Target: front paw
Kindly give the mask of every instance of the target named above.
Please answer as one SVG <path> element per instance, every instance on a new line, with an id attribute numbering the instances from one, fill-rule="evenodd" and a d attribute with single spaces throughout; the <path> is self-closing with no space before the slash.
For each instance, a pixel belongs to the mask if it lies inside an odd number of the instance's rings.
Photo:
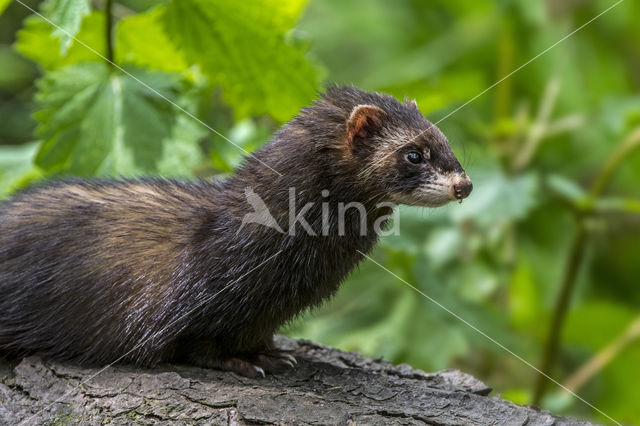
<path id="1" fill-rule="evenodd" d="M 270 350 L 256 354 L 253 364 L 263 369 L 266 373 L 275 374 L 281 373 L 289 369 L 294 368 L 297 363 L 296 358 L 289 353 L 284 351 L 274 350 Z"/>
<path id="2" fill-rule="evenodd" d="M 253 354 L 244 354 L 241 356 L 224 359 L 210 364 L 209 367 L 227 371 L 231 371 L 243 376 L 251 378 L 265 377 L 268 374 L 278 374 L 294 367 L 297 362 L 295 358 L 288 352 L 273 350 L 261 352 Z"/>

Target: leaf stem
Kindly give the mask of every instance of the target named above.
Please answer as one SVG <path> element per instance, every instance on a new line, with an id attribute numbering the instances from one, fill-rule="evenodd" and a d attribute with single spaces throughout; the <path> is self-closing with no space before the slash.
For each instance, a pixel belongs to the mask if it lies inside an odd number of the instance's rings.
<path id="1" fill-rule="evenodd" d="M 498 71 L 496 77 L 501 78 L 506 75 L 514 68 L 513 61 L 515 50 L 513 39 L 514 39 L 513 30 L 509 18 L 505 17 L 501 22 L 500 27 L 501 35 L 499 39 L 497 65 Z M 494 113 L 496 122 L 502 119 L 508 115 L 512 98 L 512 80 L 508 79 L 496 87 L 496 91 Z"/>
<path id="2" fill-rule="evenodd" d="M 626 348 L 640 337 L 640 316 L 636 316 L 629 324 L 622 334 L 618 336 L 605 347 L 602 349 L 565 381 L 565 387 L 571 391 L 576 392 L 595 375 L 604 368 L 618 355 Z"/>
<path id="3" fill-rule="evenodd" d="M 555 363 L 560 342 L 561 334 L 578 273 L 585 252 L 586 232 L 581 220 L 580 221 L 578 230 L 571 244 L 567 263 L 559 295 L 555 307 L 543 353 L 543 358 L 540 367 L 540 371 L 548 376 Z M 548 382 L 545 376 L 541 374 L 538 375 L 534 390 L 532 405 L 538 405 L 544 394 Z"/>
<path id="4" fill-rule="evenodd" d="M 634 150 L 640 147 L 640 127 L 636 127 L 629 135 L 617 148 L 609 158 L 603 167 L 593 184 L 590 190 L 591 197 L 595 199 L 600 196 L 610 181 L 614 173 L 619 167 L 619 166 Z"/>
<path id="5" fill-rule="evenodd" d="M 552 76 L 547 83 L 544 94 L 541 100 L 536 119 L 531 128 L 521 149 L 515 157 L 512 165 L 512 169 L 517 172 L 523 170 L 531 161 L 542 140 L 548 132 L 550 122 L 551 114 L 556 103 L 560 88 L 560 79 L 556 76 Z"/>
<path id="6" fill-rule="evenodd" d="M 540 369 L 542 373 L 549 376 L 556 360 L 561 338 L 561 334 L 580 266 L 583 260 L 586 250 L 585 244 L 588 237 L 584 221 L 585 216 L 581 214 L 577 216 L 578 222 L 578 229 L 571 244 L 567 264 L 560 291 L 555 307 L 543 353 L 543 357 Z M 635 149 L 640 148 L 640 127 L 637 127 L 619 144 L 607 160 L 591 186 L 589 193 L 594 201 L 601 195 L 622 163 Z M 534 389 L 532 404 L 538 405 L 544 395 L 546 386 L 548 382 L 544 374 L 539 374 Z"/>
<path id="7" fill-rule="evenodd" d="M 106 60 L 109 66 L 113 68 L 114 62 L 114 55 L 113 36 L 112 32 L 113 26 L 113 16 L 112 12 L 113 0 L 105 0 L 105 26 L 106 56 Z"/>

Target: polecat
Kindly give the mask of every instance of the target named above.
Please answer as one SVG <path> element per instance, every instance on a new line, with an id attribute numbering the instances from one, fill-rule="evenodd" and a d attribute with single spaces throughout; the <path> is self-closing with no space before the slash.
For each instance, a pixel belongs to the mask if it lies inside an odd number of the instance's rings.
<path id="1" fill-rule="evenodd" d="M 60 179 L 23 191 L 0 205 L 0 352 L 15 356 L 33 354 L 91 364 L 104 364 L 120 360 L 150 367 L 161 361 L 183 361 L 206 367 L 226 369 L 250 376 L 279 371 L 291 365 L 291 356 L 273 349 L 272 334 L 290 318 L 330 297 L 378 239 L 376 226 L 388 219 L 392 202 L 434 207 L 467 196 L 473 187 L 442 133 L 422 116 L 414 102 L 401 103 L 389 95 L 364 92 L 353 87 L 333 87 L 276 133 L 271 142 L 247 158 L 233 176 L 220 180 L 181 181 L 157 178 L 125 179 Z"/>

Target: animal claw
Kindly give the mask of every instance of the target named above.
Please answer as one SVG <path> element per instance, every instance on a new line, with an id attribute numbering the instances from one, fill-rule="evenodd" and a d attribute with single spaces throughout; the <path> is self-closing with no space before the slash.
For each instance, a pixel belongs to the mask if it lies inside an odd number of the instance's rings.
<path id="1" fill-rule="evenodd" d="M 293 356 L 289 354 L 286 354 L 286 358 L 293 364 L 292 366 L 293 368 L 293 365 L 297 365 L 298 364 L 297 359 Z"/>

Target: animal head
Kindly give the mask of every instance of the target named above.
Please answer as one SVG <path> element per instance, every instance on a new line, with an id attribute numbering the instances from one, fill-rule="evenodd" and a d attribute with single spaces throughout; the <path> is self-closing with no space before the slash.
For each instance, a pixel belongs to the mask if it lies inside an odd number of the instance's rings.
<path id="1" fill-rule="evenodd" d="M 455 200 L 462 200 L 470 194 L 473 186 L 450 147 L 448 140 L 438 128 L 422 116 L 415 101 L 400 102 L 391 96 L 377 93 L 368 93 L 352 87 L 330 88 L 324 98 L 346 110 L 342 141 L 343 154 L 352 167 L 357 167 L 358 180 L 384 194 L 387 200 L 396 203 L 424 206 L 439 206 Z"/>

